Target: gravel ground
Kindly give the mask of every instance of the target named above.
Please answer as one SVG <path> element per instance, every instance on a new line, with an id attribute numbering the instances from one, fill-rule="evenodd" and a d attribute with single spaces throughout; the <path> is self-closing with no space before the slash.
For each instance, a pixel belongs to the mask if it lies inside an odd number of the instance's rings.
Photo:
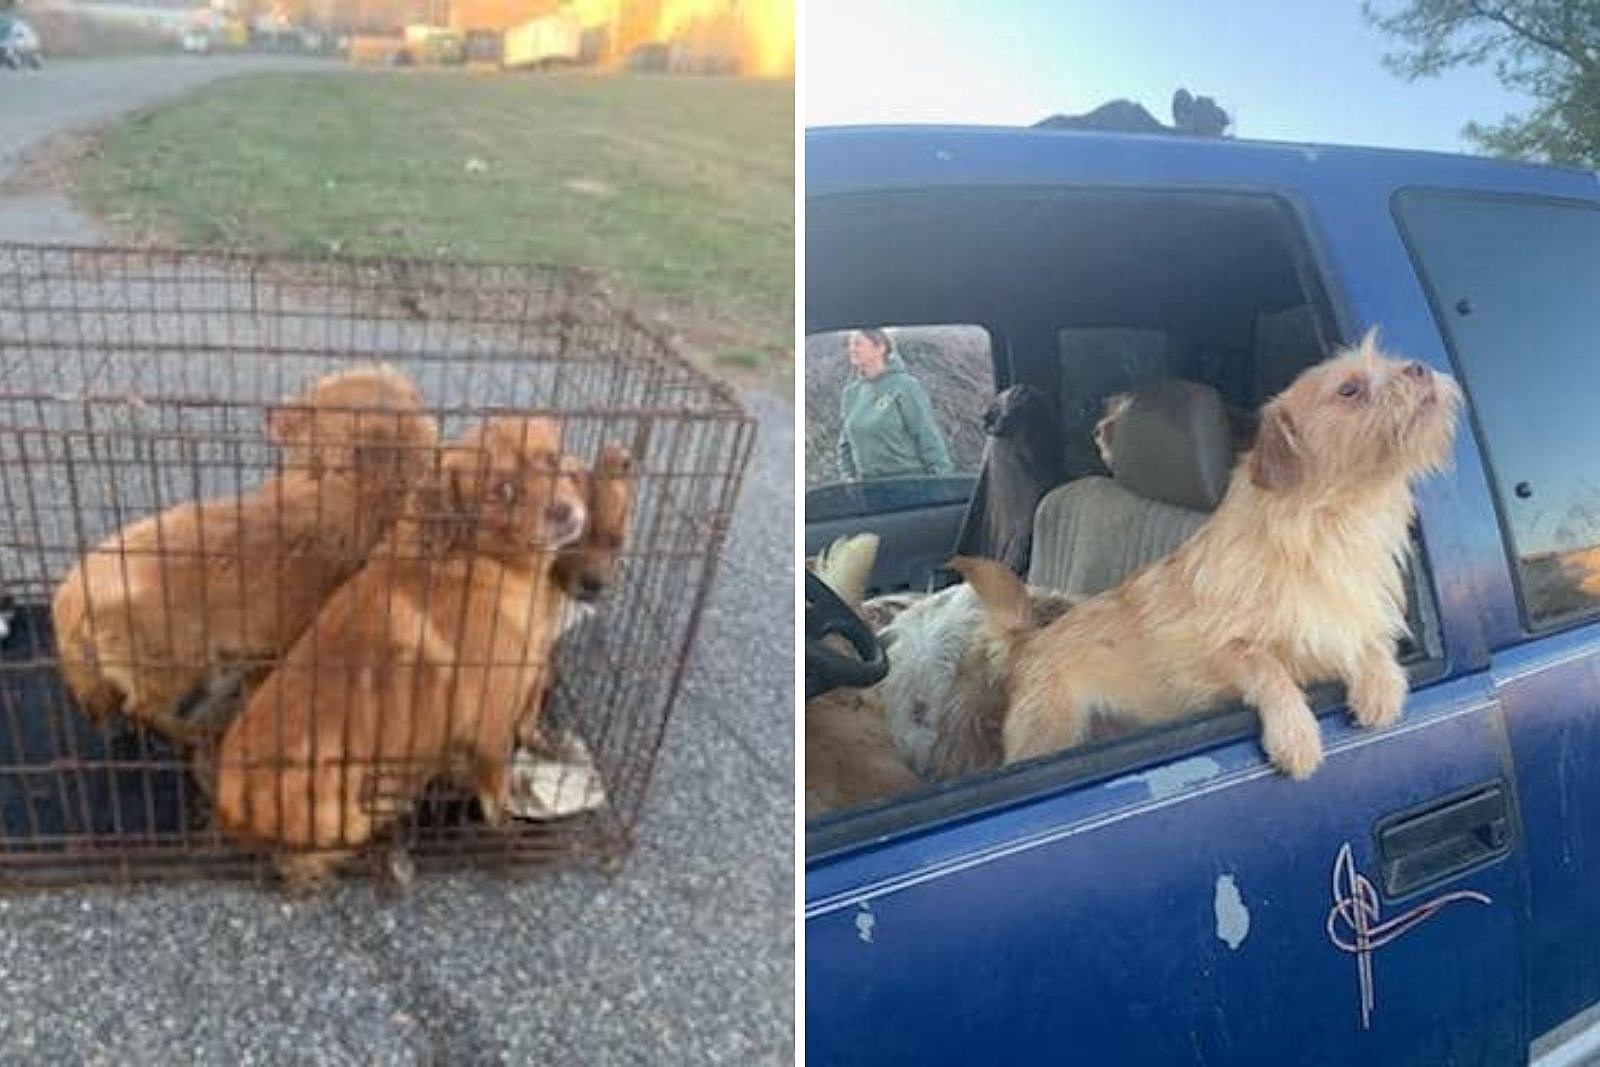
<path id="1" fill-rule="evenodd" d="M 745 401 L 760 423 L 757 451 L 631 859 L 615 877 L 580 868 L 509 879 L 485 873 L 424 877 L 400 900 L 380 900 L 366 883 L 354 880 L 313 901 L 288 901 L 269 889 L 213 882 L 123 890 L 75 890 L 0 899 L 0 1063 L 459 1063 L 576 1061 L 586 1063 L 767 1063 L 793 1060 L 794 409 L 778 397 L 752 392 Z M 9 163 L 39 137 L 90 123 L 260 62 L 174 60 L 58 63 L 41 74 L 10 79 L 0 106 L 0 160 Z M 0 199 L 0 238 L 86 240 L 93 227 L 54 197 Z"/>

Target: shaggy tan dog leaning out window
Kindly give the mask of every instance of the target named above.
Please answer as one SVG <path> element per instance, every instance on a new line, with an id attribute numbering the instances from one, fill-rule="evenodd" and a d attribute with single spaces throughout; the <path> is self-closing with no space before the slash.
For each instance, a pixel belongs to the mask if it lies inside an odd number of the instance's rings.
<path id="1" fill-rule="evenodd" d="M 1040 628 L 1033 623 L 1025 589 L 1013 573 L 990 560 L 956 560 L 993 620 L 1010 637 L 1004 746 L 1007 761 L 1026 759 L 1083 742 L 1096 715 L 1138 726 L 1172 720 L 1228 699 L 1242 699 L 1260 715 L 1263 747 L 1276 766 L 1293 778 L 1307 777 L 1322 762 L 1321 734 L 1302 687 L 1331 679 L 1345 682 L 1353 715 L 1365 727 L 1387 726 L 1398 718 L 1409 685 L 1394 650 L 1405 628 L 1402 565 L 1414 510 L 1412 482 L 1448 464 L 1461 395 L 1452 379 L 1380 351 L 1374 330 L 1355 346 L 1305 371 L 1264 407 L 1256 445 L 1237 466 L 1215 514 L 1178 551 Z"/>

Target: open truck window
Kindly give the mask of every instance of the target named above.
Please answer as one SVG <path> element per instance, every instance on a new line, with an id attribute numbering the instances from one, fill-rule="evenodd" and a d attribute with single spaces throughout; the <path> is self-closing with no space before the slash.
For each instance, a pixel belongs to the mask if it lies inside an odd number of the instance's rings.
<path id="1" fill-rule="evenodd" d="M 1057 478 L 1030 503 L 1031 547 L 1017 570 L 1033 587 L 1080 598 L 1097 594 L 1180 546 L 1207 518 L 1221 496 L 1217 486 L 1196 481 L 1196 452 L 1220 455 L 1229 467 L 1250 444 L 1258 407 L 1334 348 L 1338 336 L 1308 248 L 1290 208 L 1275 197 L 1226 193 L 990 188 L 845 195 L 813 201 L 808 211 L 808 329 L 814 331 L 806 354 L 808 470 L 836 413 L 812 377 L 838 379 L 843 359 L 837 327 L 872 319 L 981 321 L 1005 340 L 1007 387 L 1036 389 L 1054 408 Z M 967 812 L 1031 792 L 1255 733 L 1254 714 L 1238 705 L 1138 733 L 1103 734 L 1043 762 L 1005 769 L 992 764 L 947 776 L 931 764 L 939 694 L 895 684 L 896 645 L 889 644 L 890 677 L 880 688 L 887 728 L 922 779 L 922 787 L 844 814 L 830 813 L 813 822 L 807 850 L 820 850 Z M 1127 475 L 1111 475 L 1105 450 L 1119 445 L 1104 429 L 1121 396 L 1171 386 L 1226 418 L 1160 428 L 1159 441 L 1133 442 L 1148 459 Z M 807 500 L 807 552 L 849 532 L 880 534 L 879 573 L 895 572 L 898 547 L 906 538 L 899 513 L 860 513 L 844 524 L 814 512 Z M 1409 634 L 1400 655 L 1414 666 L 1437 657 L 1430 593 L 1418 552 L 1410 570 Z M 945 406 L 946 432 L 983 471 L 981 426 L 955 424 L 983 409 L 975 400 Z M 1310 694 L 1320 711 L 1342 703 L 1342 694 L 1331 687 Z M 981 480 L 966 510 L 987 505 Z M 1202 442 L 1188 431 L 1201 424 L 1217 428 Z M 949 555 L 958 547 L 948 540 L 925 555 Z"/>

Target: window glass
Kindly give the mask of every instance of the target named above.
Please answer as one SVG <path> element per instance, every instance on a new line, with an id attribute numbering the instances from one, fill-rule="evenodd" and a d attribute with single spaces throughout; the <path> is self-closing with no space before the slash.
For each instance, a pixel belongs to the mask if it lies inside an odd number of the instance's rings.
<path id="1" fill-rule="evenodd" d="M 1132 392 L 1172 376 L 1168 333 L 1154 329 L 1107 327 L 1076 327 L 1060 329 L 1057 334 L 1061 381 L 1059 394 L 1068 474 L 1075 477 L 1104 470 L 1093 444 L 1092 430 L 1103 414 L 1105 399 L 1112 394 Z"/>
<path id="2" fill-rule="evenodd" d="M 1414 255 L 1431 292 L 1437 315 L 1450 339 L 1482 434 L 1494 485 L 1520 576 L 1520 594 L 1529 623 L 1540 629 L 1600 611 L 1600 340 L 1600 207 L 1579 203 L 1410 191 L 1399 198 L 1398 209 Z"/>
<path id="3" fill-rule="evenodd" d="M 984 328 L 967 325 L 937 325 L 834 331 L 807 336 L 805 349 L 806 429 L 806 479 L 808 488 L 835 482 L 873 482 L 977 473 L 984 446 L 983 412 L 994 396 L 993 363 L 990 337 Z"/>

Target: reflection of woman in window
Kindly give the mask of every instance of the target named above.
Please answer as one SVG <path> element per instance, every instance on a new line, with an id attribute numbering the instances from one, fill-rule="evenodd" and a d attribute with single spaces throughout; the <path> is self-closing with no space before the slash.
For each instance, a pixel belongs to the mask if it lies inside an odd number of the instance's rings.
<path id="1" fill-rule="evenodd" d="M 841 402 L 841 430 L 837 446 L 837 464 L 845 481 L 952 474 L 951 460 L 925 390 L 909 372 L 882 329 L 863 329 L 850 332 L 846 352 L 856 376 L 844 389 Z"/>

